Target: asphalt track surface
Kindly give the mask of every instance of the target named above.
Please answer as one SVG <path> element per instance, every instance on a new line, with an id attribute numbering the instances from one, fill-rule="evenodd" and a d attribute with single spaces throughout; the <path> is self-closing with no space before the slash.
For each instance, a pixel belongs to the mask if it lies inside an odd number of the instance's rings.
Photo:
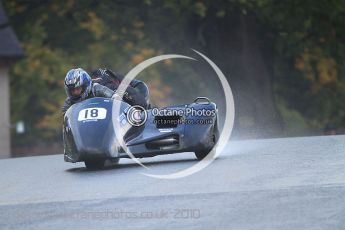
<path id="1" fill-rule="evenodd" d="M 197 162 L 192 153 L 186 153 L 148 158 L 142 161 L 151 169 L 145 169 L 137 165 L 131 159 L 121 160 L 119 166 L 99 171 L 87 171 L 82 163 L 73 164 L 64 162 L 62 155 L 34 157 L 0 160 L 0 229 L 219 229 L 345 229 L 345 136 L 329 136 L 327 137 L 309 137 L 230 142 L 225 151 L 207 168 L 195 174 L 181 179 L 171 180 L 151 178 L 141 174 L 145 172 L 165 174 L 175 172 L 193 165 Z"/>

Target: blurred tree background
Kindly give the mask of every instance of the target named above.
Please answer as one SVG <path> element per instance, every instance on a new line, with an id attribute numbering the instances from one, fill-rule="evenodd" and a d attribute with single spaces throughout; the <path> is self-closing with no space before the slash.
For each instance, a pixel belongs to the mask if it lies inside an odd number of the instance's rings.
<path id="1" fill-rule="evenodd" d="M 52 0 L 4 0 L 3 3 L 11 24 L 18 36 L 26 53 L 26 57 L 11 69 L 11 118 L 13 123 L 20 120 L 24 120 L 28 131 L 23 135 L 13 134 L 13 146 L 33 144 L 61 142 L 61 109 L 65 96 L 63 81 L 66 72 L 72 67 L 81 67 L 89 71 L 99 67 L 107 67 L 124 74 L 137 64 L 146 59 L 161 54 L 175 53 L 193 56 L 192 48 L 202 52 L 217 64 L 227 77 L 234 94 L 236 111 L 234 136 L 241 138 L 258 138 L 322 134 L 325 127 L 332 125 L 341 133 L 345 126 L 345 67 L 345 2 L 341 0 L 302 1 L 298 0 L 283 1 L 275 0 L 181 0 L 177 1 L 159 0 L 130 1 L 120 0 L 68 0 L 64 1 Z M 224 106 L 224 97 L 214 74 L 207 66 L 184 60 L 168 60 L 149 68 L 139 75 L 139 79 L 144 80 L 149 85 L 152 103 L 157 106 L 190 102 L 197 96 L 207 96 L 218 103 L 221 113 Z"/>

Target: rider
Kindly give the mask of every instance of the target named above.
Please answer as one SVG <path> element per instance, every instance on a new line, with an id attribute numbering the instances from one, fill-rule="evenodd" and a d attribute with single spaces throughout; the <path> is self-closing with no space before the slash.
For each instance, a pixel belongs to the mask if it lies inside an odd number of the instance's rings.
<path id="1" fill-rule="evenodd" d="M 131 105 L 139 105 L 146 109 L 150 108 L 149 97 L 149 91 L 147 85 L 143 82 L 135 79 L 131 81 L 123 95 L 124 100 Z M 91 77 L 94 83 L 98 83 L 107 87 L 112 90 L 116 91 L 121 83 L 124 77 L 111 71 L 112 70 L 99 68 L 91 72 Z"/>
<path id="2" fill-rule="evenodd" d="M 110 89 L 105 86 L 101 85 L 97 83 L 92 83 L 91 78 L 87 72 L 80 68 L 72 69 L 67 72 L 64 83 L 67 96 L 64 105 L 62 108 L 63 115 L 67 111 L 70 106 L 76 103 L 92 97 L 104 97 L 109 98 L 119 96 Z"/>

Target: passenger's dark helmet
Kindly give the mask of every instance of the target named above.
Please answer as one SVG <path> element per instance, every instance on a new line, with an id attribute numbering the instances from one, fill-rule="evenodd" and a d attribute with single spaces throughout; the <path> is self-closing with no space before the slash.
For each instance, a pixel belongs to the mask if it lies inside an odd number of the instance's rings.
<path id="1" fill-rule="evenodd" d="M 65 85 L 65 90 L 68 97 L 73 100 L 81 99 L 85 99 L 87 97 L 91 90 L 92 84 L 91 78 L 87 72 L 80 68 L 76 68 L 78 69 L 70 69 L 66 75 L 64 83 Z M 80 92 L 75 93 L 80 87 Z"/>
<path id="2" fill-rule="evenodd" d="M 112 90 L 116 90 L 119 85 L 120 84 L 123 77 L 121 75 L 117 74 L 110 70 L 105 68 L 100 68 L 91 72 L 91 77 L 93 82 L 95 82 L 105 86 L 111 89 Z"/>

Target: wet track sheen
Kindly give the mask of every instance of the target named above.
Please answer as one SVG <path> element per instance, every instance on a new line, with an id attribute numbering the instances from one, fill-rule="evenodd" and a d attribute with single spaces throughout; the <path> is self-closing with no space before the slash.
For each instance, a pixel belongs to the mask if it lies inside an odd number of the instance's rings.
<path id="1" fill-rule="evenodd" d="M 194 154 L 186 153 L 148 158 L 142 160 L 150 169 L 144 169 L 129 159 L 121 160 L 119 166 L 99 171 L 86 171 L 83 163 L 73 164 L 63 162 L 62 155 L 23 158 L 0 160 L 0 229 L 219 229 L 344 229 L 345 221 L 345 136 L 331 136 L 329 137 L 310 137 L 231 142 L 218 159 L 205 169 L 191 176 L 175 180 L 154 179 L 141 174 L 145 172 L 165 174 L 186 168 L 196 163 Z"/>

